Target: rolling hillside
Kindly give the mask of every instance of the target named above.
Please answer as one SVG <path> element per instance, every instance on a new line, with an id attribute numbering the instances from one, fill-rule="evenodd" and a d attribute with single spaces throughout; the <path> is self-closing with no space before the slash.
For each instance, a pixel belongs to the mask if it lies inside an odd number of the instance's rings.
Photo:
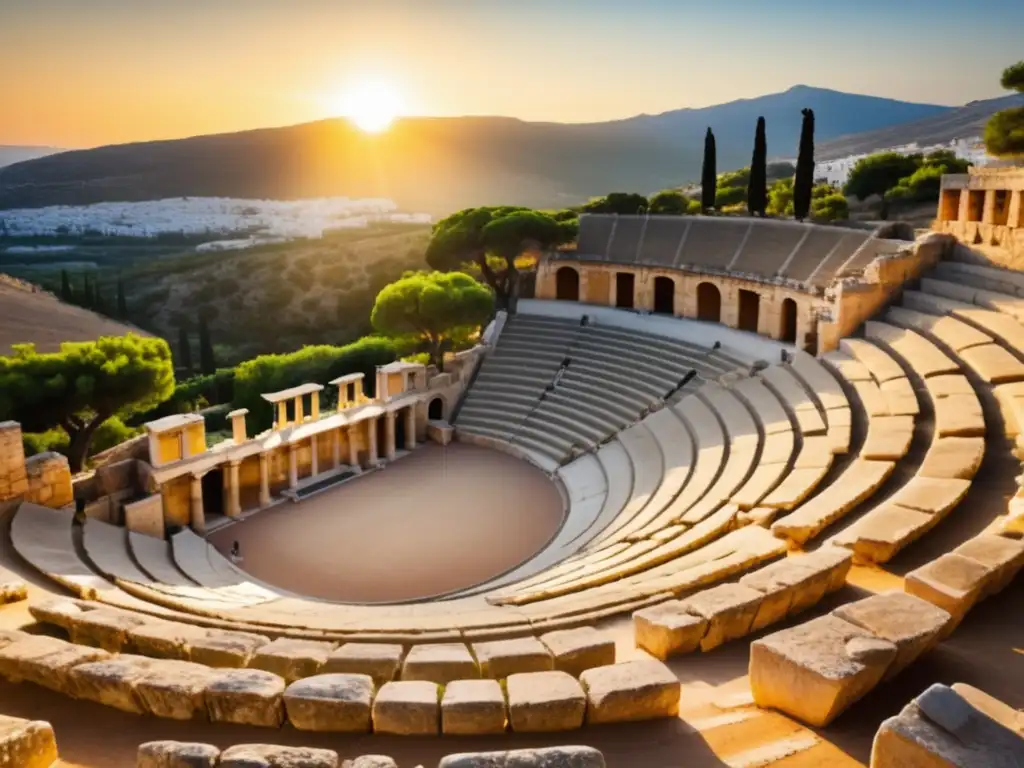
<path id="1" fill-rule="evenodd" d="M 556 208 L 616 189 L 649 192 L 695 180 L 700 172 L 703 133 L 709 124 L 717 134 L 719 168 L 738 167 L 749 162 L 754 126 L 759 114 L 767 117 L 770 156 L 790 156 L 795 150 L 803 106 L 816 109 L 819 141 L 949 112 L 949 107 L 896 101 L 802 86 L 781 93 L 714 106 L 593 124 L 530 123 L 510 118 L 406 118 L 380 136 L 368 136 L 340 118 L 276 129 L 114 146 L 58 154 L 0 169 L 0 209 L 184 196 L 262 197 L 280 199 L 321 196 L 388 197 L 403 208 L 443 215 L 466 206 L 503 203 Z"/>
<path id="2" fill-rule="evenodd" d="M 33 146 L 20 146 L 0 145 L 0 167 L 6 166 L 16 163 L 47 156 L 61 152 L 63 150 L 51 147 Z"/>

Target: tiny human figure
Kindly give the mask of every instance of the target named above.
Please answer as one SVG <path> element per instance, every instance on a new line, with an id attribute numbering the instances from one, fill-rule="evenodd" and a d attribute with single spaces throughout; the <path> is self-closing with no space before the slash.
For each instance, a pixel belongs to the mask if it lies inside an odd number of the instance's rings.
<path id="1" fill-rule="evenodd" d="M 242 556 L 240 550 L 240 544 L 236 539 L 232 545 L 230 553 L 231 560 L 235 563 L 240 563 L 242 560 Z"/>

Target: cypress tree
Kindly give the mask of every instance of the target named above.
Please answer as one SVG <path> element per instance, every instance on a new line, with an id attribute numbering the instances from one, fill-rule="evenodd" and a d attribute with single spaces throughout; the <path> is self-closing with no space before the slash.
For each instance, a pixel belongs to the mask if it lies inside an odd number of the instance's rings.
<path id="1" fill-rule="evenodd" d="M 124 284 L 122 279 L 119 275 L 117 283 L 117 314 L 119 319 L 127 319 L 128 313 L 127 305 L 124 290 Z"/>
<path id="2" fill-rule="evenodd" d="M 94 287 L 89 275 L 87 272 L 84 276 L 82 306 L 89 309 L 93 309 L 95 304 Z"/>
<path id="3" fill-rule="evenodd" d="M 199 323 L 200 369 L 201 373 L 205 375 L 210 375 L 216 373 L 216 363 L 212 344 L 208 328 L 205 319 L 201 318 Z"/>
<path id="4" fill-rule="evenodd" d="M 61 300 L 67 303 L 72 303 L 74 299 L 74 296 L 69 276 L 67 270 L 61 270 Z"/>
<path id="5" fill-rule="evenodd" d="M 185 327 L 181 326 L 179 329 L 178 342 L 179 362 L 179 367 L 185 370 L 187 374 L 191 374 L 193 367 L 189 338 L 188 333 Z"/>
<path id="6" fill-rule="evenodd" d="M 793 202 L 795 218 L 802 221 L 809 215 L 814 177 L 814 114 L 812 109 L 802 109 L 803 118 L 798 157 L 794 179 Z"/>
<path id="7" fill-rule="evenodd" d="M 765 216 L 767 204 L 767 147 L 764 117 L 759 117 L 757 123 L 751 164 L 747 198 L 748 210 L 751 215 Z"/>
<path id="8" fill-rule="evenodd" d="M 715 207 L 717 179 L 716 166 L 716 147 L 715 138 L 710 127 L 708 127 L 705 138 L 702 177 L 701 208 L 704 213 Z"/>

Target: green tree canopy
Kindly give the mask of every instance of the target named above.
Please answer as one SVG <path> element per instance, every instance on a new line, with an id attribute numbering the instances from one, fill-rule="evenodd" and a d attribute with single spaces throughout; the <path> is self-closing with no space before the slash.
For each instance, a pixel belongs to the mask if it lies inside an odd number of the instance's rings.
<path id="1" fill-rule="evenodd" d="M 888 191 L 887 198 L 894 202 L 904 202 L 908 203 L 933 201 L 938 199 L 941 183 L 941 176 L 949 171 L 946 165 L 922 165 L 910 175 L 902 179 Z"/>
<path id="2" fill-rule="evenodd" d="M 812 199 L 810 212 L 813 219 L 820 221 L 833 221 L 849 219 L 849 206 L 845 196 L 838 192 L 832 191 L 831 193 L 818 196 L 812 195 Z"/>
<path id="3" fill-rule="evenodd" d="M 987 151 L 991 154 L 1002 157 L 1017 157 L 1024 156 L 1024 107 L 1015 107 L 998 112 L 989 119 L 985 129 L 984 139 Z M 1006 68 L 1002 73 L 1001 84 L 1005 89 L 1024 93 L 1024 60 Z"/>
<path id="4" fill-rule="evenodd" d="M 643 213 L 648 209 L 649 203 L 645 196 L 636 193 L 614 192 L 603 197 L 595 198 L 582 206 L 582 212 L 587 213 L 600 213 L 624 215 L 635 215 Z"/>
<path id="5" fill-rule="evenodd" d="M 664 190 L 657 193 L 650 198 L 649 213 L 663 215 L 682 215 L 699 213 L 699 203 L 687 197 L 677 190 Z"/>
<path id="6" fill-rule="evenodd" d="M 852 169 L 844 188 L 845 193 L 863 200 L 873 195 L 884 195 L 904 178 L 910 176 L 920 167 L 922 160 L 921 155 L 906 155 L 895 152 L 880 152 L 858 160 Z"/>
<path id="7" fill-rule="evenodd" d="M 769 190 L 767 212 L 772 215 L 777 216 L 790 216 L 793 212 L 793 177 L 777 180 Z"/>
<path id="8" fill-rule="evenodd" d="M 463 336 L 482 325 L 493 313 L 493 295 L 487 288 L 468 275 L 457 272 L 422 272 L 409 274 L 385 287 L 377 296 L 371 315 L 371 323 L 376 330 L 386 335 L 396 337 L 415 337 L 427 346 L 431 360 L 439 371 L 443 370 L 443 354 L 446 342 L 454 336 Z M 493 223 L 500 224 L 501 218 Z"/>
<path id="9" fill-rule="evenodd" d="M 0 357 L 0 420 L 11 419 L 20 422 L 26 432 L 44 432 L 59 426 L 69 435 L 68 460 L 73 473 L 81 470 L 95 432 L 102 423 L 114 415 L 124 417 L 151 408 L 170 397 L 175 387 L 170 349 L 164 340 L 128 334 L 122 337 L 103 337 L 94 342 L 64 343 L 57 353 L 38 353 L 32 344 L 16 345 L 12 357 Z"/>

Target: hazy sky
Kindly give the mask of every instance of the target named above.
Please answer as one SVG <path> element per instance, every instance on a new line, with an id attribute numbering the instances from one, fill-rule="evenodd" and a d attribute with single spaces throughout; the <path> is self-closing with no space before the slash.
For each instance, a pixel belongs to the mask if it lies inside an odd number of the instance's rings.
<path id="1" fill-rule="evenodd" d="M 505 114 L 531 120 L 586 122 L 707 105 L 782 90 L 799 83 L 915 101 L 952 104 L 999 95 L 999 72 L 1023 56 L 1024 0 L 621 0 L 19 0 L 0 0 L 0 144 L 38 144 L 77 147 L 290 124 L 340 114 L 346 91 L 366 80 L 387 82 L 400 95 L 404 113 L 422 115 Z"/>

